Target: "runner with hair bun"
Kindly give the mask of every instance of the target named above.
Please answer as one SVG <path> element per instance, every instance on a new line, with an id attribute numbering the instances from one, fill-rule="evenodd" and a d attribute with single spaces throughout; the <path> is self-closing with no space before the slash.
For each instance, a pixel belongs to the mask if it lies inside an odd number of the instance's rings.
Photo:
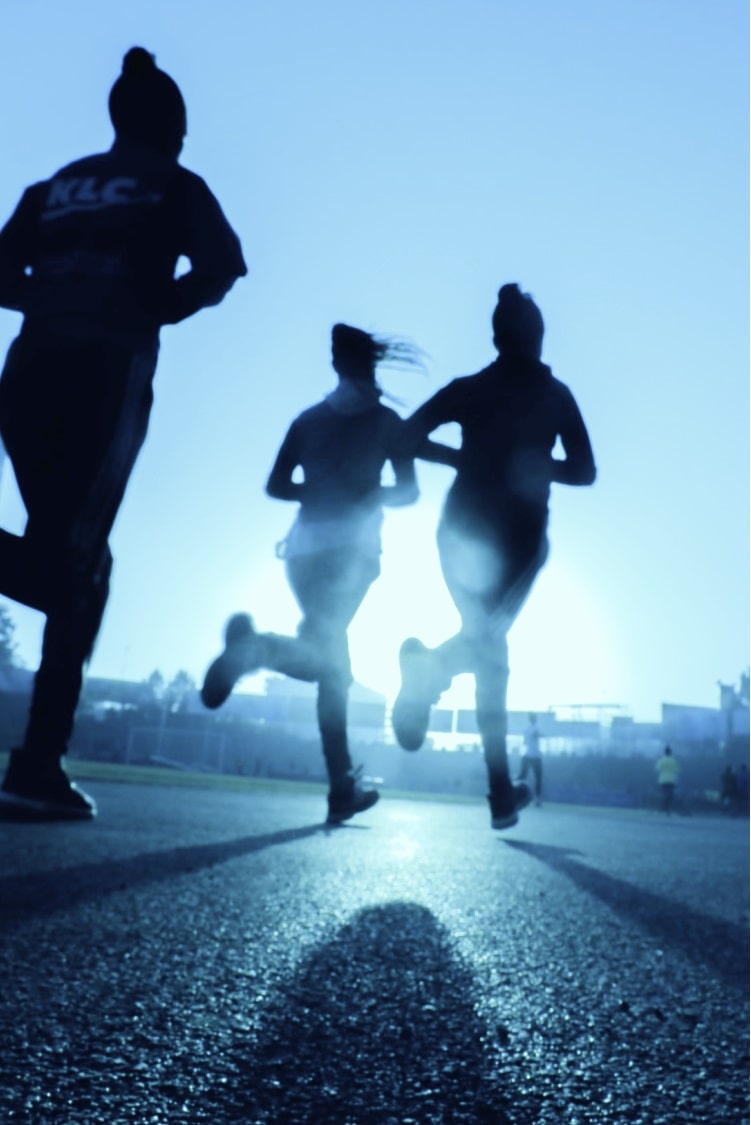
<path id="1" fill-rule="evenodd" d="M 406 421 L 407 453 L 451 465 L 458 470 L 445 502 L 436 538 L 445 582 L 461 616 L 461 632 L 431 651 L 416 638 L 407 638 L 400 650 L 402 685 L 391 716 L 395 733 L 404 750 L 418 750 L 426 737 L 431 707 L 459 673 L 471 672 L 475 675 L 477 720 L 486 759 L 492 827 L 500 829 L 513 826 L 532 795 L 524 781 L 511 784 L 506 750 L 508 658 L 507 635 L 548 555 L 548 504 L 551 484 L 592 485 L 597 474 L 587 429 L 572 393 L 540 360 L 544 330 L 543 318 L 534 300 L 514 283 L 501 287 L 492 322 L 498 358 L 477 374 L 455 379 L 438 392 Z M 461 448 L 454 451 L 425 440 L 435 429 L 451 421 L 460 424 Z M 563 446 L 564 458 L 552 457 L 558 438 Z"/>
<path id="2" fill-rule="evenodd" d="M 23 746 L 12 751 L 0 791 L 0 806 L 14 815 L 86 820 L 96 813 L 94 802 L 69 781 L 63 765 L 80 693 L 83 667 L 92 654 L 108 595 L 112 558 L 107 541 L 148 426 L 161 326 L 182 321 L 204 307 L 218 304 L 246 269 L 239 241 L 204 180 L 177 164 L 187 129 L 185 102 L 176 83 L 142 46 L 128 50 L 108 100 L 116 140 L 109 151 L 79 159 L 26 190 L 15 212 L 0 233 L 0 305 L 24 314 L 20 334 L 10 347 L 0 381 L 0 435 L 9 455 L 28 518 L 22 537 L 0 529 L 0 593 L 47 615 Z M 179 278 L 174 275 L 181 255 L 191 268 Z"/>

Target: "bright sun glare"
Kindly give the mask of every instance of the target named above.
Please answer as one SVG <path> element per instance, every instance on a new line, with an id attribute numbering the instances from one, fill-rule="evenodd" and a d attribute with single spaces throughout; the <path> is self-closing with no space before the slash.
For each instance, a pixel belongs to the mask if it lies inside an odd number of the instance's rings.
<path id="1" fill-rule="evenodd" d="M 628 681 L 618 648 L 617 632 L 605 605 L 567 570 L 553 548 L 549 562 L 539 576 L 509 636 L 510 674 L 508 704 L 512 710 L 542 710 L 554 705 L 618 703 Z M 384 549 L 381 578 L 371 589 L 349 632 L 354 674 L 359 681 L 393 699 L 399 687 L 398 648 L 404 638 L 414 634 L 432 647 L 455 633 L 459 626 L 459 617 L 443 582 L 435 542 L 436 513 L 429 510 L 406 518 L 390 513 L 384 535 Z M 459 676 L 441 702 L 448 707 L 474 707 L 474 681 L 470 675 Z"/>
<path id="2" fill-rule="evenodd" d="M 544 710 L 550 707 L 581 704 L 627 703 L 628 679 L 619 650 L 617 631 L 605 604 L 570 571 L 552 546 L 551 555 L 509 635 L 510 674 L 508 704 L 511 710 Z M 381 576 L 372 586 L 350 628 L 349 635 L 353 674 L 359 683 L 384 695 L 390 704 L 395 697 L 400 683 L 398 653 L 402 640 L 414 634 L 431 648 L 456 633 L 460 619 L 443 582 L 435 541 L 438 510 L 428 503 L 413 509 L 388 512 L 384 526 Z M 294 634 L 300 615 L 285 579 L 283 564 L 269 554 L 268 560 L 252 580 L 253 597 L 239 591 L 236 609 L 245 604 L 254 616 L 258 629 Z M 443 707 L 474 708 L 474 681 L 470 675 L 461 675 L 441 700 Z M 261 690 L 261 677 L 245 680 L 243 691 Z"/>
<path id="3" fill-rule="evenodd" d="M 528 600 L 509 635 L 510 674 L 508 704 L 510 710 L 537 710 L 579 704 L 625 703 L 628 699 L 629 675 L 619 652 L 617 629 L 606 606 L 569 571 L 553 545 L 550 560 L 537 579 Z M 439 505 L 427 500 L 413 508 L 387 511 L 383 534 L 382 574 L 371 588 L 349 630 L 353 674 L 360 684 L 384 695 L 391 704 L 399 689 L 398 647 L 407 636 L 417 636 L 432 648 L 458 630 L 460 620 L 443 581 L 435 541 Z M 285 578 L 283 564 L 274 557 L 271 540 L 250 576 L 244 569 L 235 591 L 222 591 L 227 603 L 207 613 L 212 628 L 201 644 L 209 654 L 217 643 L 217 623 L 239 608 L 251 611 L 260 630 L 294 634 L 300 614 Z M 442 698 L 443 707 L 474 708 L 474 680 L 463 674 Z M 14 607 L 14 613 L 25 626 L 21 635 L 27 642 L 32 665 L 42 623 L 30 612 Z M 263 691 L 263 674 L 245 679 L 243 691 Z M 7 523 L 8 509 L 13 509 L 12 489 L 5 487 L 2 507 Z M 204 672 L 202 666 L 190 670 L 198 677 Z"/>

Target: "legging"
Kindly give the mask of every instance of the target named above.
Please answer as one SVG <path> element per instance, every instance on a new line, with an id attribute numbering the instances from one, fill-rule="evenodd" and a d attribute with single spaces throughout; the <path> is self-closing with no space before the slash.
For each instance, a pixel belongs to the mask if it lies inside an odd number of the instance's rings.
<path id="1" fill-rule="evenodd" d="M 507 633 L 519 613 L 548 554 L 548 542 L 544 527 L 520 534 L 518 528 L 500 528 L 487 535 L 471 534 L 445 519 L 440 524 L 437 537 L 440 561 L 445 582 L 462 620 L 461 631 L 434 650 L 436 666 L 447 687 L 454 676 L 467 671 L 475 675 L 477 721 L 484 748 L 491 789 L 508 784 L 508 761 L 506 752 L 508 663 Z"/>
<path id="2" fill-rule="evenodd" d="M 347 736 L 347 705 L 351 674 L 347 630 L 370 587 L 381 571 L 378 555 L 364 554 L 350 548 L 340 548 L 286 558 L 287 578 L 303 615 L 296 639 L 266 634 L 268 656 L 265 665 L 288 675 L 318 683 L 317 716 L 325 762 L 332 791 L 343 786 L 352 769 Z"/>
<path id="3" fill-rule="evenodd" d="M 11 345 L 0 382 L 0 430 L 28 516 L 23 537 L 0 532 L 0 591 L 47 614 L 40 665 L 36 676 L 24 745 L 28 751 L 43 757 L 58 757 L 65 753 L 81 688 L 83 667 L 92 652 L 107 600 L 112 559 L 107 540 L 147 428 L 156 349 L 140 355 L 106 344 L 35 336 L 27 331 Z"/>

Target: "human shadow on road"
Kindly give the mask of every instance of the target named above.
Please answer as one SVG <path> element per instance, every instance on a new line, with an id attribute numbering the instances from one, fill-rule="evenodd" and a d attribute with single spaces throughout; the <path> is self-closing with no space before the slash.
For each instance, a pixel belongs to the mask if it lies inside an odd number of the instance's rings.
<path id="1" fill-rule="evenodd" d="M 507 846 L 536 858 L 569 878 L 586 892 L 594 895 L 615 911 L 626 916 L 663 942 L 668 943 L 704 966 L 717 972 L 731 983 L 747 982 L 749 939 L 748 930 L 741 925 L 721 920 L 608 874 L 579 861 L 580 852 L 570 848 L 506 839 Z"/>
<path id="2" fill-rule="evenodd" d="M 0 877 L 0 921 L 7 922 L 28 915 L 48 915 L 86 901 L 96 900 L 113 893 L 195 872 L 235 858 L 252 854 L 268 848 L 295 842 L 327 830 L 324 824 L 307 826 L 206 844 L 152 851 L 118 859 L 108 859 L 47 871 Z"/>
<path id="3" fill-rule="evenodd" d="M 498 1044 L 473 1007 L 478 985 L 469 967 L 456 957 L 447 932 L 428 909 L 410 902 L 394 902 L 361 910 L 330 942 L 316 946 L 259 1018 L 257 1038 L 242 1034 L 222 1056 L 221 1103 L 216 1083 L 209 1094 L 214 1121 L 231 1121 L 376 1125 L 392 1122 L 450 1122 L 454 1125 L 507 1125 L 507 1089 L 498 1066 Z"/>

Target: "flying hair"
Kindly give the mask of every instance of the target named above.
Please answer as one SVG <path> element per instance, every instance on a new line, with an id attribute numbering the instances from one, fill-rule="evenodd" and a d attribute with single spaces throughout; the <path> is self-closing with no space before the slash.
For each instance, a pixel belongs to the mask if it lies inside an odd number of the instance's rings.
<path id="1" fill-rule="evenodd" d="M 423 371 L 427 371 L 427 353 L 412 341 L 402 337 L 374 337 L 376 352 L 376 365 L 381 365 L 404 369 L 409 368 L 417 368 Z"/>
<path id="2" fill-rule="evenodd" d="M 332 351 L 335 369 L 351 378 L 374 379 L 376 367 L 380 365 L 405 369 L 417 367 L 426 370 L 425 353 L 410 340 L 396 336 L 378 336 L 343 323 L 336 323 L 332 329 Z"/>

